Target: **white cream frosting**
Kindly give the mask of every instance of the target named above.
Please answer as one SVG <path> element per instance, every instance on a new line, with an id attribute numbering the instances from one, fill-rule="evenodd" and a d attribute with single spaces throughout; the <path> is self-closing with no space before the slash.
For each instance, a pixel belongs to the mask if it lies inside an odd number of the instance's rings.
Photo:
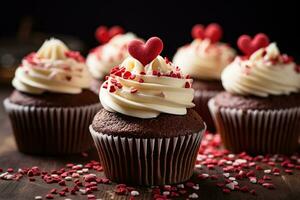
<path id="1" fill-rule="evenodd" d="M 50 39 L 44 43 L 37 53 L 33 53 L 24 58 L 21 65 L 17 69 L 12 83 L 15 88 L 20 91 L 33 94 L 41 94 L 47 91 L 51 92 L 75 94 L 80 93 L 85 88 L 89 88 L 91 83 L 91 77 L 85 64 L 84 60 L 78 52 L 74 52 L 69 50 L 64 43 L 56 39 Z"/>
<path id="2" fill-rule="evenodd" d="M 224 70 L 221 77 L 224 88 L 229 92 L 244 95 L 253 95 L 262 97 L 266 97 L 270 95 L 287 95 L 293 92 L 298 92 L 300 88 L 300 74 L 296 72 L 296 64 L 291 61 L 284 61 L 284 55 L 280 55 L 279 50 L 274 42 L 267 47 L 259 49 L 251 55 L 249 59 L 243 60 L 242 58 L 238 57 L 227 67 Z"/>
<path id="3" fill-rule="evenodd" d="M 87 56 L 87 60 L 86 62 L 93 77 L 99 79 L 103 79 L 105 75 L 108 75 L 113 67 L 119 65 L 125 58 L 129 56 L 129 54 L 127 49 L 127 45 L 131 40 L 138 38 L 132 33 L 127 33 L 125 34 L 119 34 L 115 36 L 107 43 L 98 47 Z"/>
<path id="4" fill-rule="evenodd" d="M 226 44 L 222 43 L 212 43 L 207 39 L 202 40 L 200 39 L 196 39 L 190 44 L 179 48 L 175 55 L 173 59 L 173 63 L 178 66 L 182 66 L 182 72 L 190 75 L 194 78 L 200 79 L 211 80 L 212 79 L 219 80 L 221 75 L 222 70 L 233 60 L 235 55 L 235 51 L 230 47 Z"/>
<path id="5" fill-rule="evenodd" d="M 118 112 L 130 116 L 141 118 L 152 118 L 156 117 L 161 113 L 165 113 L 179 115 L 185 115 L 187 112 L 187 108 L 191 108 L 195 105 L 192 102 L 194 95 L 194 90 L 190 87 L 193 79 L 186 79 L 184 75 L 181 73 L 179 68 L 175 68 L 172 64 L 167 62 L 160 56 L 145 66 L 144 66 L 137 60 L 129 56 L 120 66 L 123 74 L 122 76 L 113 75 L 118 73 L 112 73 L 108 79 L 103 84 L 99 96 L 102 104 L 105 109 L 112 112 Z M 124 73 L 131 74 L 130 78 L 124 78 Z M 114 89 L 110 92 L 111 87 Z"/>

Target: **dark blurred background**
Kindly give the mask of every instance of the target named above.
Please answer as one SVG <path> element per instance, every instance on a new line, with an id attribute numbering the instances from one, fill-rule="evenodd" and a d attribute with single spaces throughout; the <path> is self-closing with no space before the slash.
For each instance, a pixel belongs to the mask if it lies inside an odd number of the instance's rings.
<path id="1" fill-rule="evenodd" d="M 50 1 L 32 0 L 22 1 L 11 0 L 11 1 L 1 1 L 0 24 L 1 29 L 0 36 L 0 48 L 5 51 L 8 47 L 4 45 L 9 41 L 9 45 L 17 40 L 24 42 L 29 36 L 35 38 L 56 35 L 72 36 L 81 41 L 79 48 L 86 53 L 91 48 L 99 45 L 94 36 L 95 29 L 100 25 L 121 25 L 128 31 L 132 31 L 141 37 L 146 39 L 154 35 L 161 37 L 165 43 L 165 49 L 163 54 L 172 57 L 178 47 L 183 45 L 191 41 L 190 31 L 192 26 L 197 23 L 207 24 L 212 22 L 216 22 L 222 25 L 224 30 L 224 34 L 222 41 L 230 43 L 235 47 L 237 37 L 242 34 L 246 33 L 252 35 L 258 32 L 264 32 L 270 36 L 271 41 L 276 41 L 282 51 L 294 56 L 297 61 L 300 61 L 299 55 L 300 49 L 299 8 L 296 1 L 231 1 L 227 0 L 213 1 L 174 1 L 167 4 L 162 1 L 158 2 L 152 1 L 118 1 L 114 0 L 108 1 Z M 21 44 L 16 45 L 19 50 L 24 49 Z M 77 42 L 71 38 L 71 43 Z"/>

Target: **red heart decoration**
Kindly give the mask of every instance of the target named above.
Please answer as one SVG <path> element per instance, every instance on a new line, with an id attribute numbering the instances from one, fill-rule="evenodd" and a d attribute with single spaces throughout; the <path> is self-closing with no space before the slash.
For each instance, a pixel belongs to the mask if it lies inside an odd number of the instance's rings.
<path id="1" fill-rule="evenodd" d="M 131 41 L 128 45 L 128 51 L 130 55 L 140 61 L 144 66 L 151 62 L 153 60 L 162 52 L 163 48 L 163 43 L 161 39 L 157 37 L 152 37 L 145 43 L 140 40 L 135 40 Z"/>
<path id="2" fill-rule="evenodd" d="M 217 42 L 221 39 L 223 32 L 221 26 L 215 23 L 211 23 L 213 24 L 210 24 L 206 27 L 205 32 L 205 37 L 211 39 L 209 40 L 213 43 Z"/>
<path id="3" fill-rule="evenodd" d="M 205 30 L 204 26 L 200 24 L 196 24 L 192 29 L 191 34 L 194 39 L 203 39 L 205 35 Z"/>
<path id="4" fill-rule="evenodd" d="M 96 30 L 95 35 L 96 39 L 101 43 L 103 44 L 106 43 L 112 38 L 117 35 L 120 34 L 124 33 L 124 29 L 122 27 L 118 26 L 114 26 L 109 29 L 105 26 L 99 26 Z"/>
<path id="5" fill-rule="evenodd" d="M 191 33 L 193 38 L 196 39 L 202 39 L 207 38 L 213 43 L 214 43 L 220 40 L 222 36 L 223 32 L 221 26 L 215 23 L 211 23 L 213 24 L 209 24 L 206 28 L 202 25 L 201 24 L 197 24 L 192 28 L 192 32 Z"/>
<path id="6" fill-rule="evenodd" d="M 244 35 L 240 36 L 237 42 L 237 44 L 240 50 L 247 56 L 249 56 L 257 50 L 261 48 L 265 47 L 269 45 L 269 40 L 268 36 L 263 33 L 258 33 L 253 39 L 248 35 Z"/>

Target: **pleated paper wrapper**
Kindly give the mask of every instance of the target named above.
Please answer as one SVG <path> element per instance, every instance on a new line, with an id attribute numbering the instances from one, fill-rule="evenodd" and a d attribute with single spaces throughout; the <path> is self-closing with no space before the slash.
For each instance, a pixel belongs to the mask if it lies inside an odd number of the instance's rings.
<path id="1" fill-rule="evenodd" d="M 89 132 L 89 125 L 92 121 L 95 114 L 100 110 L 101 106 L 100 104 L 95 104 L 79 107 L 68 107 L 64 108 L 50 107 L 49 108 L 41 107 L 25 106 L 12 103 L 7 99 L 4 99 L 4 105 L 5 109 L 9 116 L 13 130 L 18 149 L 22 152 L 31 154 L 50 155 L 68 154 L 79 153 L 88 150 L 92 147 L 93 142 Z"/>
<path id="2" fill-rule="evenodd" d="M 194 98 L 195 107 L 193 108 L 202 118 L 205 122 L 207 126 L 207 130 L 213 133 L 215 133 L 216 128 L 215 127 L 214 122 L 212 118 L 211 114 L 208 107 L 208 103 L 210 99 L 217 95 L 220 91 L 208 91 L 204 90 L 198 91 L 196 89 L 195 93 Z"/>
<path id="3" fill-rule="evenodd" d="M 276 153 L 289 154 L 295 152 L 299 146 L 300 126 L 300 108 L 294 108 L 274 110 L 248 110 L 244 111 L 239 109 L 225 108 L 218 108 L 215 104 L 215 100 L 211 99 L 209 102 L 209 107 L 217 127 L 217 129 L 221 136 L 223 142 L 226 148 L 236 153 L 246 151 L 246 152 L 254 155 L 272 153 Z"/>
<path id="4" fill-rule="evenodd" d="M 90 127 L 90 131 L 98 151 L 101 163 L 103 166 L 105 174 L 109 179 L 116 182 L 138 185 L 161 185 L 179 183 L 188 180 L 192 175 L 201 140 L 205 130 L 200 132 L 188 135 L 169 138 L 129 138 L 109 135 L 95 132 L 91 125 Z"/>

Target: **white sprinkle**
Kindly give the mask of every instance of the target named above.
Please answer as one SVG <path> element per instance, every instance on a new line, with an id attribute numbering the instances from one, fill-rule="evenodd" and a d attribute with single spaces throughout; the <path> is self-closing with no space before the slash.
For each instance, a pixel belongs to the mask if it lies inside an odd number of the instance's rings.
<path id="1" fill-rule="evenodd" d="M 238 182 L 236 181 L 231 182 L 235 185 L 238 185 Z"/>
<path id="2" fill-rule="evenodd" d="M 226 184 L 225 186 L 231 190 L 234 190 L 234 186 L 235 186 L 233 182 Z"/>
<path id="3" fill-rule="evenodd" d="M 202 176 L 205 177 L 209 177 L 209 174 L 203 173 Z"/>
<path id="4" fill-rule="evenodd" d="M 10 174 L 7 175 L 3 177 L 7 180 L 9 180 L 13 179 L 14 176 Z"/>
<path id="5" fill-rule="evenodd" d="M 228 165 L 232 165 L 232 161 L 226 161 L 227 166 Z"/>
<path id="6" fill-rule="evenodd" d="M 78 164 L 75 166 L 82 168 L 84 166 L 82 164 Z"/>
<path id="7" fill-rule="evenodd" d="M 170 195 L 170 192 L 169 191 L 165 191 L 164 190 L 163 195 L 166 196 Z"/>
<path id="8" fill-rule="evenodd" d="M 73 199 L 67 198 L 64 200 L 71 200 Z"/>
<path id="9" fill-rule="evenodd" d="M 229 177 L 228 179 L 232 181 L 235 181 L 237 179 L 234 177 Z"/>
<path id="10" fill-rule="evenodd" d="M 189 195 L 190 200 L 191 199 L 195 199 L 199 198 L 198 194 L 194 193 L 193 193 Z"/>
<path id="11" fill-rule="evenodd" d="M 281 174 L 278 172 L 274 172 L 273 175 L 278 176 Z"/>
<path id="12" fill-rule="evenodd" d="M 179 184 L 178 183 L 177 188 L 179 188 L 183 189 L 184 188 L 184 184 Z"/>
<path id="13" fill-rule="evenodd" d="M 19 173 L 23 173 L 24 172 L 20 167 L 18 170 Z"/>
<path id="14" fill-rule="evenodd" d="M 292 160 L 297 160 L 298 157 L 294 155 L 292 156 L 291 157 Z"/>
<path id="15" fill-rule="evenodd" d="M 242 169 L 240 172 L 239 170 L 239 175 L 243 175 L 244 173 L 244 171 Z"/>
<path id="16" fill-rule="evenodd" d="M 230 173 L 223 173 L 223 174 L 227 179 L 230 175 Z"/>
<path id="17" fill-rule="evenodd" d="M 207 158 L 207 156 L 199 154 L 198 156 L 197 154 L 197 161 L 202 161 Z"/>
<path id="18" fill-rule="evenodd" d="M 132 195 L 130 196 L 139 196 L 139 192 L 135 190 L 134 190 L 133 191 L 132 190 L 130 194 Z"/>
<path id="19" fill-rule="evenodd" d="M 35 198 L 33 199 L 40 200 L 42 199 L 42 196 L 35 196 Z"/>
<path id="20" fill-rule="evenodd" d="M 268 170 L 264 170 L 264 173 L 268 174 L 272 172 L 271 171 L 270 169 L 266 169 Z"/>
<path id="21" fill-rule="evenodd" d="M 79 174 L 83 174 L 83 171 L 81 170 L 77 170 L 78 175 Z"/>
<path id="22" fill-rule="evenodd" d="M 5 173 L 0 174 L 0 178 L 2 178 L 7 175 L 8 175 L 8 172 L 3 172 Z"/>
<path id="23" fill-rule="evenodd" d="M 234 154 L 230 154 L 229 153 L 228 158 L 234 158 L 236 156 Z"/>
<path id="24" fill-rule="evenodd" d="M 256 177 L 249 177 L 250 181 L 252 184 L 256 184 L 257 182 L 257 181 Z"/>
<path id="25" fill-rule="evenodd" d="M 52 174 L 51 177 L 58 178 L 60 177 L 56 174 Z"/>
<path id="26" fill-rule="evenodd" d="M 199 184 L 197 184 L 193 186 L 194 191 L 195 190 L 199 190 Z"/>
<path id="27" fill-rule="evenodd" d="M 93 194 L 89 194 L 87 195 L 88 199 L 96 198 L 95 197 L 95 195 Z"/>
<path id="28" fill-rule="evenodd" d="M 214 158 L 214 155 L 210 154 L 209 153 L 208 158 Z"/>
<path id="29" fill-rule="evenodd" d="M 65 179 L 67 181 L 71 181 L 72 179 L 72 177 L 68 176 L 66 176 Z"/>
<path id="30" fill-rule="evenodd" d="M 196 164 L 195 167 L 199 169 L 202 169 L 202 165 L 200 164 Z"/>
<path id="31" fill-rule="evenodd" d="M 84 173 L 88 173 L 89 171 L 89 169 L 87 168 L 83 168 L 82 171 Z"/>
<path id="32" fill-rule="evenodd" d="M 82 194 L 86 194 L 86 190 L 84 189 L 79 189 L 80 193 Z"/>

